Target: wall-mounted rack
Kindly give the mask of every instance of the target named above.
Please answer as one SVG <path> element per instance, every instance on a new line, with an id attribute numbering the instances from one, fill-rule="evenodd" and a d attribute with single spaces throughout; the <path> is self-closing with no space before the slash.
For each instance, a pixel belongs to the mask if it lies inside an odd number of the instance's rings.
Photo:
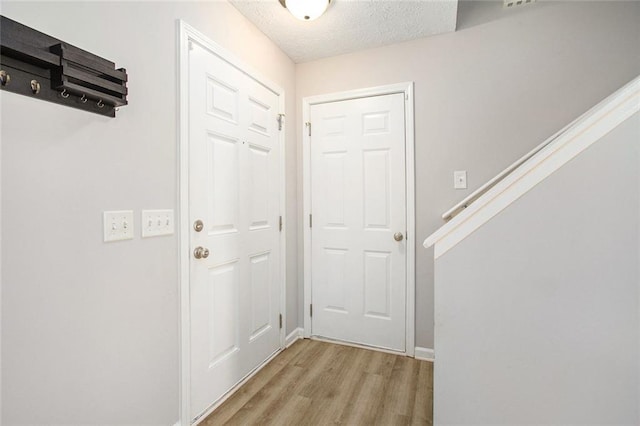
<path id="1" fill-rule="evenodd" d="M 116 109 L 127 104 L 127 74 L 124 68 L 116 69 L 114 63 L 54 38 L 0 15 L 0 89 L 115 118 Z"/>

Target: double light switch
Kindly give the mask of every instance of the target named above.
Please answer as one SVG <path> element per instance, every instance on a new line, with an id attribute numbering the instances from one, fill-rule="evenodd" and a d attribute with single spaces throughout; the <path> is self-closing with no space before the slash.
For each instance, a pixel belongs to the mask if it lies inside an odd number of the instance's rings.
<path id="1" fill-rule="evenodd" d="M 133 211 L 129 210 L 124 211 L 105 211 L 103 215 L 104 237 L 105 242 L 133 239 L 134 234 Z"/>

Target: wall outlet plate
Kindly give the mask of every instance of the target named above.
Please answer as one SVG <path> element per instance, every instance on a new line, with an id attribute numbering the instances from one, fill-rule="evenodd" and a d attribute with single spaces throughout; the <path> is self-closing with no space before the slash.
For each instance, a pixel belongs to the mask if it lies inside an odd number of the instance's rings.
<path id="1" fill-rule="evenodd" d="M 170 209 L 166 210 L 143 210 L 141 213 L 141 218 L 142 236 L 143 238 L 174 234 L 174 211 Z"/>
<path id="2" fill-rule="evenodd" d="M 105 211 L 103 214 L 103 232 L 104 242 L 108 242 L 133 239 L 134 235 L 134 230 L 133 211 L 129 210 L 123 210 L 121 211 Z"/>
<path id="3" fill-rule="evenodd" d="M 467 189 L 467 172 L 465 171 L 454 171 L 454 189 Z"/>

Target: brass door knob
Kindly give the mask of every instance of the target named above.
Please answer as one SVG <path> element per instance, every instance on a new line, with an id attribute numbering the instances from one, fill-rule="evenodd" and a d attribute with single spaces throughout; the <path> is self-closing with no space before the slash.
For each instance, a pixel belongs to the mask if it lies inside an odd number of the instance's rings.
<path id="1" fill-rule="evenodd" d="M 194 249 L 194 257 L 197 259 L 206 258 L 208 257 L 210 253 L 208 249 L 199 246 Z"/>
<path id="2" fill-rule="evenodd" d="M 398 232 L 394 234 L 394 240 L 400 242 L 398 241 L 402 241 L 404 237 L 402 233 Z"/>

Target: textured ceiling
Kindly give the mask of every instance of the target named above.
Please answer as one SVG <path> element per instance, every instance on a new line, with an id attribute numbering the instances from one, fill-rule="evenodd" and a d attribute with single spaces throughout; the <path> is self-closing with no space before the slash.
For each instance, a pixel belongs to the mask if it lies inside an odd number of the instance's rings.
<path id="1" fill-rule="evenodd" d="M 315 21 L 307 22 L 296 19 L 275 0 L 229 0 L 236 8 L 284 51 L 296 63 L 305 62 L 317 59 L 395 43 L 447 32 L 455 31 L 458 0 L 333 0 L 326 13 Z"/>

